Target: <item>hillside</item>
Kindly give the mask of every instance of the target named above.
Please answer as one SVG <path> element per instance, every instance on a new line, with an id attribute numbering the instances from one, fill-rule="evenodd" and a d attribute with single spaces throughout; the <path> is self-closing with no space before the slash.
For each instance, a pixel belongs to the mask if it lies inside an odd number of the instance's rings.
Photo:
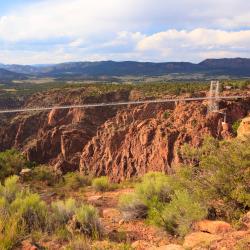
<path id="1" fill-rule="evenodd" d="M 110 77 L 115 76 L 157 76 L 175 73 L 187 74 L 202 73 L 209 75 L 226 75 L 238 77 L 250 77 L 250 59 L 240 58 L 234 58 L 230 59 L 209 59 L 197 64 L 186 62 L 166 62 L 162 63 L 142 62 L 125 61 L 123 62 L 105 61 L 93 62 L 71 62 L 46 66 L 46 65 L 39 66 L 19 65 L 6 65 L 0 64 L 0 68 L 13 71 L 14 72 L 44 77 L 68 78 L 77 77 L 97 77 L 106 76 Z"/>
<path id="2" fill-rule="evenodd" d="M 3 81 L 8 82 L 14 80 L 22 80 L 26 79 L 26 76 L 24 74 L 20 73 L 13 72 L 8 70 L 2 69 L 0 67 L 0 82 L 5 82 Z"/>

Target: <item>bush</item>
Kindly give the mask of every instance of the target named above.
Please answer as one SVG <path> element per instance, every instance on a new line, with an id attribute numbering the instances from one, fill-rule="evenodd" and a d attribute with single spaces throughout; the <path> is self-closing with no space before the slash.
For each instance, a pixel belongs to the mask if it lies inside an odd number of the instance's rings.
<path id="1" fill-rule="evenodd" d="M 172 189 L 170 183 L 170 178 L 163 173 L 157 172 L 149 172 L 143 177 L 142 182 L 137 185 L 136 188 L 136 193 L 145 203 L 145 204 L 149 203 L 153 200 L 157 200 L 160 202 L 169 202 L 170 200 L 170 196 L 172 192 Z"/>
<path id="2" fill-rule="evenodd" d="M 197 149 L 192 147 L 186 146 L 186 152 L 189 147 L 191 152 L 195 157 L 195 164 L 191 164 L 182 168 L 182 170 L 178 173 L 176 181 L 182 184 L 191 193 L 204 205 L 218 211 L 216 216 L 223 219 L 230 220 L 238 220 L 242 213 L 245 213 L 250 206 L 250 172 L 249 168 L 250 164 L 250 139 L 243 141 L 236 139 L 229 141 L 222 141 L 220 142 L 211 138 L 206 138 L 203 144 L 203 146 Z M 184 158 L 188 159 L 187 155 L 185 152 Z"/>
<path id="3" fill-rule="evenodd" d="M 88 236 L 94 237 L 98 238 L 101 234 L 101 226 L 97 210 L 93 206 L 87 205 L 78 205 L 74 199 L 71 198 L 65 201 L 61 201 L 53 202 L 51 206 L 52 208 L 52 229 L 62 228 L 66 225 L 67 229 L 74 235 L 76 233 L 82 233 Z"/>
<path id="4" fill-rule="evenodd" d="M 204 208 L 190 196 L 187 191 L 183 190 L 184 191 L 176 191 L 172 198 L 170 203 L 165 206 L 162 212 L 158 217 L 156 223 L 158 224 L 160 221 L 160 225 L 164 227 L 167 231 L 173 234 L 183 236 L 187 234 L 190 230 L 193 222 L 200 220 L 206 217 L 207 213 L 206 209 Z"/>
<path id="5" fill-rule="evenodd" d="M 233 133 L 236 135 L 237 135 L 237 132 L 239 127 L 241 123 L 241 120 L 237 120 L 239 121 L 235 121 L 232 126 Z"/>
<path id="6" fill-rule="evenodd" d="M 15 200 L 17 195 L 21 193 L 22 189 L 22 188 L 19 182 L 19 177 L 17 176 L 10 176 L 12 177 L 8 177 L 4 182 L 4 185 L 0 184 L 0 194 L 1 198 L 5 199 L 6 201 L 6 202 L 10 203 Z"/>
<path id="7" fill-rule="evenodd" d="M 76 202 L 74 199 L 70 198 L 65 201 L 58 201 L 54 202 L 51 204 L 53 215 L 53 219 L 54 219 L 52 223 L 55 223 L 54 226 L 65 224 L 70 220 L 75 213 L 77 206 Z"/>
<path id="8" fill-rule="evenodd" d="M 146 218 L 148 214 L 148 206 L 143 203 L 138 197 L 136 194 L 132 193 L 131 194 L 127 194 L 120 197 L 118 206 L 122 213 L 125 220 L 129 220 L 142 219 Z"/>
<path id="9" fill-rule="evenodd" d="M 2 181 L 6 178 L 12 175 L 18 175 L 21 171 L 23 168 L 27 168 L 28 167 L 28 163 L 25 159 L 24 156 L 17 151 L 13 149 L 12 150 L 8 150 L 0 153 L 0 181 Z"/>
<path id="10" fill-rule="evenodd" d="M 109 182 L 108 177 L 104 176 L 103 177 L 95 178 L 92 183 L 93 188 L 97 191 L 102 192 L 103 192 L 107 191 L 111 189 L 111 186 Z"/>
<path id="11" fill-rule="evenodd" d="M 10 208 L 10 212 L 11 214 L 15 214 L 19 218 L 19 222 L 24 224 L 25 232 L 30 233 L 35 230 L 44 230 L 46 225 L 47 212 L 47 208 L 45 203 L 41 200 L 38 194 L 30 194 L 32 193 L 28 194 L 24 197 L 19 197 L 17 198 L 11 203 Z"/>
<path id="12" fill-rule="evenodd" d="M 99 218 L 97 209 L 90 205 L 81 205 L 76 211 L 75 216 L 76 222 L 75 226 L 75 230 L 97 239 L 98 238 L 101 236 L 102 230 Z"/>
<path id="13" fill-rule="evenodd" d="M 85 176 L 81 174 L 78 172 L 70 172 L 72 173 L 67 173 L 64 177 L 66 187 L 67 187 L 71 189 L 76 190 L 82 187 L 90 186 L 91 184 L 91 177 L 89 176 Z"/>
<path id="14" fill-rule="evenodd" d="M 44 230 L 46 225 L 47 213 L 47 209 L 45 204 L 40 198 L 37 194 L 33 194 L 29 192 L 29 190 L 22 188 L 19 183 L 19 179 L 17 176 L 13 176 L 6 179 L 3 185 L 0 186 L 1 199 L 0 200 L 0 249 L 12 249 L 19 240 L 30 233 L 34 230 Z"/>
<path id="15" fill-rule="evenodd" d="M 52 186 L 60 182 L 61 178 L 62 179 L 60 174 L 57 172 L 53 170 L 51 166 L 42 165 L 35 167 L 32 171 L 31 178 L 29 179 L 34 180 L 45 182 L 48 184 L 46 185 Z"/>

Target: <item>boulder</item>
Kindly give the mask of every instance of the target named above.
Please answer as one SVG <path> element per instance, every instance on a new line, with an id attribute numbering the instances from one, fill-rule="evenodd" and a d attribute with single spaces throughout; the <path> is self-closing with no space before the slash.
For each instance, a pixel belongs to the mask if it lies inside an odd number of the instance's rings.
<path id="1" fill-rule="evenodd" d="M 194 225 L 194 229 L 197 231 L 207 232 L 213 234 L 217 234 L 226 233 L 232 230 L 232 228 L 230 224 L 223 221 L 216 221 L 205 220 L 198 222 Z"/>
<path id="2" fill-rule="evenodd" d="M 222 239 L 222 237 L 217 235 L 201 232 L 195 232 L 186 236 L 184 242 L 183 247 L 189 249 L 191 249 L 195 247 L 200 247 L 210 245 L 212 242 L 217 241 Z"/>
<path id="3" fill-rule="evenodd" d="M 32 171 L 31 169 L 22 169 L 20 173 L 21 177 L 22 176 L 30 175 Z"/>
<path id="4" fill-rule="evenodd" d="M 248 137 L 250 137 L 250 116 L 245 118 L 244 118 L 241 123 L 239 127 L 237 132 L 238 138 L 243 139 L 243 140 L 247 138 Z"/>

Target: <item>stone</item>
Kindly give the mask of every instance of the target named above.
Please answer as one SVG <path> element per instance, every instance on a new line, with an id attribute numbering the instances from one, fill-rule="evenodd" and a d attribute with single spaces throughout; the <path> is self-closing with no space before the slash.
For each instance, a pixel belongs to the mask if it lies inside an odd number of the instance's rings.
<path id="1" fill-rule="evenodd" d="M 123 225 L 125 222 L 125 220 L 121 219 L 123 220 L 120 220 L 118 224 L 121 225 Z"/>
<path id="2" fill-rule="evenodd" d="M 22 169 L 20 173 L 20 175 L 27 175 L 31 173 L 33 171 L 30 169 Z"/>
<path id="3" fill-rule="evenodd" d="M 250 116 L 248 117 L 247 117 L 242 120 L 237 132 L 238 139 L 239 138 L 244 140 L 248 137 L 250 137 Z"/>
<path id="4" fill-rule="evenodd" d="M 195 232 L 186 236 L 184 242 L 183 247 L 186 248 L 191 249 L 195 247 L 199 247 L 206 246 L 210 244 L 215 241 L 221 240 L 222 238 L 222 237 L 217 235 L 201 232 Z"/>
<path id="5" fill-rule="evenodd" d="M 232 228 L 230 224 L 226 222 L 222 221 L 216 221 L 205 220 L 195 223 L 194 228 L 197 231 L 207 232 L 213 234 L 219 234 L 226 233 L 232 230 Z"/>

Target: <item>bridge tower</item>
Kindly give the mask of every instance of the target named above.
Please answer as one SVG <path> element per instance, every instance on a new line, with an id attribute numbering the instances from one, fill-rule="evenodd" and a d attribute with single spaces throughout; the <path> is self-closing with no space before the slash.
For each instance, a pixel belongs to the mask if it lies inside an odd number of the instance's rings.
<path id="1" fill-rule="evenodd" d="M 219 100 L 220 86 L 220 82 L 218 81 L 211 81 L 209 96 L 212 99 L 209 99 L 208 108 L 208 113 L 213 112 L 218 112 L 219 110 Z"/>

